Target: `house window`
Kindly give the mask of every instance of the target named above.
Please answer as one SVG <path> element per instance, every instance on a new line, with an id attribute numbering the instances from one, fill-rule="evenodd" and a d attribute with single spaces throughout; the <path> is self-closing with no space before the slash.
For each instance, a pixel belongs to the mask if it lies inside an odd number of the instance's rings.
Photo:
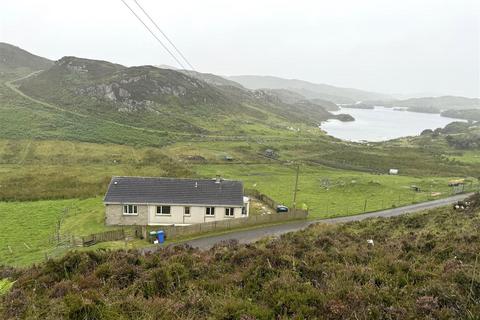
<path id="1" fill-rule="evenodd" d="M 215 207 L 208 207 L 207 206 L 205 215 L 208 216 L 214 216 L 215 214 Z"/>
<path id="2" fill-rule="evenodd" d="M 137 205 L 124 205 L 123 208 L 123 214 L 126 215 L 137 215 L 138 213 Z"/>
<path id="3" fill-rule="evenodd" d="M 184 215 L 189 216 L 190 216 L 190 207 L 184 207 Z"/>
<path id="4" fill-rule="evenodd" d="M 171 209 L 171 207 L 169 206 L 157 206 L 156 209 L 156 215 L 170 215 Z"/>
<path id="5" fill-rule="evenodd" d="M 247 213 L 247 208 L 246 207 L 242 207 L 242 215 L 246 215 Z"/>
<path id="6" fill-rule="evenodd" d="M 225 216 L 228 217 L 234 217 L 234 208 L 226 208 L 225 211 Z"/>

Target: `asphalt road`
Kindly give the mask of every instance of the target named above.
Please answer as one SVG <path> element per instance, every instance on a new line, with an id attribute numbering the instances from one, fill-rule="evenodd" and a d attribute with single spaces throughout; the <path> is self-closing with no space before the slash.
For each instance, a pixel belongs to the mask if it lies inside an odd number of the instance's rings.
<path id="1" fill-rule="evenodd" d="M 235 231 L 219 235 L 208 236 L 173 244 L 174 246 L 187 244 L 191 246 L 204 250 L 210 249 L 214 245 L 224 241 L 235 240 L 242 244 L 255 242 L 266 237 L 277 237 L 283 234 L 304 229 L 313 224 L 320 223 L 325 223 L 329 224 L 342 223 L 362 220 L 375 217 L 392 217 L 434 208 L 450 205 L 459 200 L 462 200 L 471 194 L 463 194 L 441 199 L 386 210 L 363 214 L 351 216 L 327 219 L 322 219 L 303 221 L 297 221 L 289 223 L 263 227 L 247 230 L 239 231 Z M 145 250 L 148 251 L 154 251 L 153 247 Z"/>

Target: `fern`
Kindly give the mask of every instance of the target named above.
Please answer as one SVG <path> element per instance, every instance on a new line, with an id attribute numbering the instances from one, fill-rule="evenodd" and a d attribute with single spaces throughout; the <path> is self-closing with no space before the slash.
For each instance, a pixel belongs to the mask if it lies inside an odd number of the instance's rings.
<path id="1" fill-rule="evenodd" d="M 12 282 L 7 279 L 0 279 L 0 296 L 1 296 L 5 294 L 9 291 L 12 286 L 14 282 Z"/>

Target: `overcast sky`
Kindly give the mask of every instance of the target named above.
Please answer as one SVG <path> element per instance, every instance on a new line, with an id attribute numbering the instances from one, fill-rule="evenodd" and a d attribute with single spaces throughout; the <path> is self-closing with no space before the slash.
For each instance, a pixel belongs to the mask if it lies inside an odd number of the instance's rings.
<path id="1" fill-rule="evenodd" d="M 450 94 L 480 97 L 480 0 L 366 0 L 290 1 L 272 0 L 236 1 L 214 0 L 191 1 L 182 0 L 168 1 L 138 0 L 191 62 L 197 71 L 228 75 L 253 74 L 285 77 L 388 93 L 403 93 Z M 19 46 L 33 53 L 53 59 L 68 55 L 107 60 L 127 65 L 160 64 L 177 65 L 174 61 L 134 17 L 120 0 L 84 0 L 80 1 L 58 0 L 2 1 L 0 12 L 0 40 Z M 133 6 L 133 0 L 125 0 Z"/>

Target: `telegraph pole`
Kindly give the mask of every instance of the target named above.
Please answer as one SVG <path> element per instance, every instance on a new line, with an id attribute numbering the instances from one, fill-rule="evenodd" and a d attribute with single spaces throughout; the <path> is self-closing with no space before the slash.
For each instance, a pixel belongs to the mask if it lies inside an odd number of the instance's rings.
<path id="1" fill-rule="evenodd" d="M 299 171 L 300 165 L 297 164 L 296 175 L 295 185 L 293 197 L 293 210 L 295 213 L 296 205 L 296 201 L 298 185 L 299 175 Z"/>

